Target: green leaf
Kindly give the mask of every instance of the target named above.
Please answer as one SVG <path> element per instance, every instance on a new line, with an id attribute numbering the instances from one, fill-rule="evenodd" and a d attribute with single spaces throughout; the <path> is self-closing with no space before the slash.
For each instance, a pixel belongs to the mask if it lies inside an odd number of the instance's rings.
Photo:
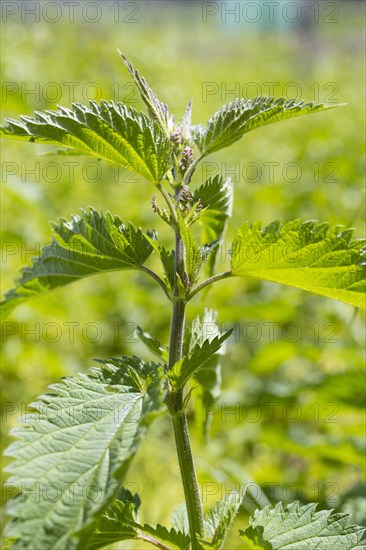
<path id="1" fill-rule="evenodd" d="M 341 230 L 340 226 L 330 228 L 328 224 L 311 221 L 303 222 L 297 219 L 281 226 L 279 222 L 274 222 L 262 229 L 260 221 L 252 224 L 245 223 L 238 232 L 232 246 L 232 275 L 249 276 L 295 287 L 338 300 L 362 308 L 366 308 L 365 297 L 366 286 L 365 277 L 365 247 L 366 239 L 351 241 L 352 229 Z"/>
<path id="2" fill-rule="evenodd" d="M 135 356 L 129 357 L 123 356 L 120 358 L 111 358 L 108 360 L 97 360 L 97 362 L 103 365 L 103 377 L 112 385 L 118 384 L 121 379 L 122 372 L 124 384 L 131 387 L 144 394 L 144 398 L 142 408 L 142 415 L 140 427 L 145 426 L 146 427 L 158 416 L 165 412 L 167 408 L 163 404 L 165 396 L 166 378 L 165 373 L 168 365 L 145 361 Z"/>
<path id="3" fill-rule="evenodd" d="M 147 83 L 145 78 L 141 76 L 137 70 L 135 70 L 131 62 L 129 62 L 122 52 L 118 50 L 118 52 L 122 58 L 126 67 L 133 78 L 136 84 L 141 97 L 148 109 L 148 112 L 152 119 L 156 120 L 162 130 L 163 130 L 167 137 L 169 137 L 171 128 L 171 123 L 168 110 L 168 106 L 162 103 Z"/>
<path id="4" fill-rule="evenodd" d="M 187 383 L 190 378 L 198 372 L 220 348 L 225 340 L 231 335 L 232 330 L 230 330 L 221 336 L 217 336 L 212 339 L 213 340 L 207 339 L 201 344 L 196 344 L 190 354 L 185 356 L 172 367 L 167 373 L 173 387 L 173 390 L 176 391 Z"/>
<path id="5" fill-rule="evenodd" d="M 182 121 L 180 127 L 182 134 L 183 139 L 189 142 L 190 142 L 191 134 L 191 122 L 192 106 L 193 100 L 191 99 L 189 103 L 183 116 Z"/>
<path id="6" fill-rule="evenodd" d="M 155 526 L 139 524 L 138 511 L 140 500 L 138 495 L 131 495 L 130 491 L 123 490 L 119 499 L 114 500 L 112 504 L 103 515 L 87 547 L 80 548 L 80 550 L 94 550 L 123 540 L 138 539 L 146 541 L 160 548 L 168 548 L 172 550 L 183 550 L 188 549 L 190 542 L 190 536 L 173 528 L 169 529 L 159 524 Z"/>
<path id="7" fill-rule="evenodd" d="M 138 519 L 137 512 L 140 504 L 140 500 L 137 494 L 133 495 L 128 491 L 123 489 L 119 499 L 115 499 L 101 518 L 88 544 L 82 550 L 96 550 L 105 546 L 124 540 L 138 539 L 138 531 L 136 525 Z"/>
<path id="8" fill-rule="evenodd" d="M 202 410 L 203 432 L 204 436 L 208 439 L 210 425 L 212 418 L 212 412 L 221 392 L 221 381 L 222 383 L 220 358 L 225 352 L 226 343 L 215 354 L 211 356 L 205 364 L 195 375 L 195 379 L 199 384 L 201 391 Z M 187 327 L 185 334 L 184 353 L 187 354 L 191 353 L 196 345 L 202 345 L 206 337 L 210 342 L 217 336 L 221 334 L 218 325 L 216 324 L 217 312 L 213 310 L 205 308 L 202 320 L 199 315 L 192 322 L 191 327 Z"/>
<path id="9" fill-rule="evenodd" d="M 183 219 L 179 216 L 179 226 L 181 235 L 184 245 L 185 251 L 185 255 L 184 262 L 185 272 L 188 277 L 188 282 L 192 285 L 197 279 L 199 271 L 203 263 L 203 254 L 198 244 L 193 236 L 191 231 L 186 225 Z"/>
<path id="10" fill-rule="evenodd" d="M 136 326 L 136 333 L 138 337 L 152 353 L 166 360 L 168 357 L 168 351 L 166 347 L 163 347 L 158 339 L 142 329 L 140 326 Z"/>
<path id="11" fill-rule="evenodd" d="M 12 431 L 18 439 L 6 450 L 6 455 L 15 458 L 8 468 L 12 475 L 8 481 L 20 488 L 20 493 L 9 502 L 8 512 L 12 519 L 7 530 L 7 536 L 18 538 L 13 550 L 41 548 L 73 549 L 87 541 L 94 522 L 112 498 L 136 450 L 138 443 L 154 416 L 163 405 L 158 396 L 157 385 L 161 386 L 162 368 L 154 370 L 151 365 L 131 360 L 129 364 L 132 370 L 136 367 L 138 383 L 128 384 L 130 379 L 124 368 L 128 361 L 124 357 L 124 363 L 119 366 L 113 360 L 106 362 L 101 369 L 94 368 L 91 375 L 79 374 L 73 378 L 66 378 L 61 382 L 50 387 L 51 393 L 42 396 L 32 405 L 22 424 Z M 145 372 L 145 384 L 140 376 Z"/>
<path id="12" fill-rule="evenodd" d="M 41 256 L 34 258 L 32 266 L 23 268 L 21 277 L 17 282 L 16 288 L 7 292 L 4 300 L 1 304 L 1 311 L 5 316 L 15 307 L 30 298 L 40 295 L 88 276 L 104 272 L 127 269 L 140 269 L 152 252 L 152 247 L 140 229 L 136 229 L 130 222 L 126 227 L 118 217 L 107 213 L 106 217 L 91 209 L 87 211 L 81 210 L 81 214 L 72 216 L 70 221 L 62 218 L 58 224 L 52 223 L 53 235 L 52 243 L 43 248 Z"/>
<path id="13" fill-rule="evenodd" d="M 219 150 L 232 144 L 241 138 L 245 133 L 265 125 L 297 116 L 321 111 L 340 106 L 332 104 L 306 103 L 292 99 L 280 98 L 276 100 L 272 97 L 258 97 L 253 100 L 238 99 L 225 105 L 209 119 L 207 127 L 198 131 L 196 135 L 195 141 L 201 152 L 201 158 L 209 154 Z"/>
<path id="14" fill-rule="evenodd" d="M 192 286 L 197 280 L 201 268 L 212 255 L 216 253 L 218 244 L 218 242 L 216 241 L 200 246 L 195 239 L 191 231 L 187 226 L 184 220 L 179 216 L 179 226 L 181 235 L 184 245 L 184 272 L 187 278 L 185 286 Z"/>
<path id="15" fill-rule="evenodd" d="M 234 492 L 226 497 L 223 501 L 216 503 L 215 507 L 206 514 L 204 522 L 205 526 L 205 539 L 204 543 L 206 548 L 212 548 L 216 550 L 221 549 L 224 542 L 228 531 L 240 507 L 242 499 L 238 493 Z"/>
<path id="16" fill-rule="evenodd" d="M 126 169 L 142 176 L 153 183 L 159 183 L 170 166 L 172 146 L 169 140 L 155 121 L 151 121 L 146 115 L 137 113 L 133 108 L 129 108 L 121 103 L 109 102 L 102 100 L 100 105 L 93 101 L 87 106 L 75 103 L 72 110 L 61 106 L 58 111 L 35 112 L 36 118 L 21 115 L 21 121 L 7 119 L 8 125 L 0 128 L 0 136 L 15 139 L 39 143 L 60 145 L 75 149 L 81 154 L 93 155 L 99 158 L 103 158 L 122 166 Z"/>
<path id="17" fill-rule="evenodd" d="M 173 528 L 169 529 L 166 527 L 158 524 L 154 527 L 146 524 L 138 526 L 140 527 L 140 538 L 149 542 L 162 549 L 162 547 L 159 543 L 170 545 L 167 547 L 173 550 L 188 550 L 190 543 L 190 536 Z M 166 548 L 164 545 L 163 548 Z"/>
<path id="18" fill-rule="evenodd" d="M 204 209 L 199 218 L 199 222 L 202 226 L 201 243 L 209 243 L 213 241 L 219 241 L 223 238 L 228 218 L 232 215 L 233 195 L 233 185 L 230 178 L 224 178 L 218 175 L 213 178 L 209 178 L 194 194 L 194 200 L 199 201 Z M 207 263 L 207 274 L 209 277 L 213 274 L 217 253 L 219 249 L 218 247 L 210 256 Z"/>
<path id="19" fill-rule="evenodd" d="M 173 292 L 174 285 L 175 263 L 175 254 L 174 250 L 169 251 L 156 240 L 151 238 L 149 235 L 145 235 L 146 238 L 155 251 L 158 255 L 162 264 L 164 272 L 163 278 L 166 285 L 169 290 Z"/>
<path id="20" fill-rule="evenodd" d="M 189 528 L 189 522 L 186 504 L 187 503 L 183 502 L 176 506 L 175 506 L 171 515 L 171 523 L 175 529 L 175 530 L 180 531 L 188 535 L 190 531 Z"/>
<path id="21" fill-rule="evenodd" d="M 257 546 L 247 547 L 261 550 L 310 550 L 314 549 L 321 550 L 366 550 L 365 539 L 361 540 L 366 528 L 349 525 L 349 514 L 335 513 L 330 510 L 315 511 L 317 504 L 310 504 L 300 507 L 298 502 L 289 504 L 285 510 L 280 502 L 274 508 L 268 506 L 261 510 L 257 510 L 250 520 L 251 527 L 245 531 L 241 531 L 241 535 L 244 540 L 255 542 Z"/>

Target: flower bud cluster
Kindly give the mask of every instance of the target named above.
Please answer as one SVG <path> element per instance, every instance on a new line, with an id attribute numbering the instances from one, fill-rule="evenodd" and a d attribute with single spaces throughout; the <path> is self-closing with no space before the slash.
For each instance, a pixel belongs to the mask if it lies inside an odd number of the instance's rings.
<path id="1" fill-rule="evenodd" d="M 179 162 L 179 166 L 182 171 L 185 172 L 192 163 L 193 161 L 193 150 L 188 146 L 183 149 L 183 150 L 181 154 L 181 158 Z"/>

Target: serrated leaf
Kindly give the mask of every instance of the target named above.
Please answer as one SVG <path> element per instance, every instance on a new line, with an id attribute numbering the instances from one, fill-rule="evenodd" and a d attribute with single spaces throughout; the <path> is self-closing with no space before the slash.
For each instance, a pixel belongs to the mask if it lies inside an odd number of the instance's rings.
<path id="1" fill-rule="evenodd" d="M 102 100 L 100 104 L 92 101 L 89 106 L 73 103 L 73 109 L 61 107 L 56 111 L 35 112 L 36 117 L 22 116 L 20 120 L 7 119 L 8 125 L 0 127 L 0 136 L 8 138 L 46 144 L 60 145 L 77 150 L 81 154 L 86 154 L 106 159 L 142 176 L 153 183 L 159 183 L 170 166 L 172 146 L 169 140 L 155 121 L 151 121 L 147 116 L 123 105 L 112 101 L 108 102 Z"/>
<path id="2" fill-rule="evenodd" d="M 167 548 L 170 550 L 183 550 L 188 549 L 190 542 L 190 536 L 173 528 L 168 528 L 159 524 L 155 526 L 144 524 L 140 524 L 137 512 L 140 504 L 140 500 L 138 495 L 133 495 L 124 489 L 119 499 L 114 500 L 112 504 L 103 515 L 89 543 L 79 550 L 95 550 L 114 543 L 125 540 L 138 539 L 146 541 L 160 548 Z"/>
<path id="3" fill-rule="evenodd" d="M 235 492 L 233 492 L 226 497 L 223 501 L 216 503 L 215 507 L 206 514 L 204 522 L 205 528 L 205 547 L 219 550 L 222 546 L 225 540 L 228 531 L 239 509 L 242 500 L 239 494 Z"/>
<path id="4" fill-rule="evenodd" d="M 316 512 L 316 504 L 310 504 L 300 507 L 298 501 L 290 504 L 284 509 L 281 502 L 274 507 L 268 506 L 261 510 L 257 510 L 250 520 L 251 527 L 240 534 L 244 540 L 252 540 L 258 545 L 253 548 L 269 550 L 314 550 L 365 550 L 366 541 L 362 538 L 366 528 L 349 525 L 349 514 L 334 513 L 330 510 L 323 510 Z M 261 545 L 261 539 L 271 546 Z"/>
<path id="5" fill-rule="evenodd" d="M 140 229 L 136 229 L 131 223 L 125 226 L 117 216 L 113 216 L 109 213 L 105 216 L 91 209 L 87 211 L 82 209 L 80 215 L 73 215 L 70 220 L 61 219 L 59 224 L 52 224 L 53 234 L 53 239 L 51 244 L 44 247 L 40 256 L 33 259 L 33 266 L 23 268 L 21 277 L 17 282 L 16 288 L 9 291 L 5 294 L 5 299 L 1 304 L 1 313 L 6 316 L 13 308 L 30 298 L 38 296 L 88 276 L 110 271 L 128 269 L 140 269 L 152 252 L 152 247 Z"/>
<path id="6" fill-rule="evenodd" d="M 179 221 L 179 226 L 181 235 L 184 245 L 185 252 L 184 257 L 184 269 L 189 281 L 189 284 L 192 285 L 196 282 L 200 268 L 208 257 L 208 251 L 198 245 L 190 229 L 186 225 L 183 219 L 180 216 Z"/>
<path id="7" fill-rule="evenodd" d="M 145 361 L 136 356 L 129 357 L 123 356 L 119 358 L 111 358 L 107 360 L 97 360 L 97 362 L 103 365 L 102 373 L 104 378 L 112 385 L 118 384 L 122 372 L 123 380 L 125 384 L 134 388 L 144 394 L 144 399 L 142 407 L 142 416 L 140 426 L 147 426 L 158 416 L 165 412 L 166 408 L 162 404 L 165 397 L 166 373 L 167 365 L 158 363 Z"/>
<path id="8" fill-rule="evenodd" d="M 199 218 L 199 222 L 202 226 L 201 242 L 206 243 L 214 241 L 219 241 L 223 238 L 228 218 L 232 215 L 233 195 L 233 185 L 230 178 L 224 178 L 218 175 L 213 178 L 209 178 L 204 184 L 195 191 L 194 196 L 194 201 L 199 201 L 204 209 Z M 206 270 L 209 277 L 213 274 L 217 253 L 219 249 L 218 246 L 212 255 L 208 258 Z"/>
<path id="9" fill-rule="evenodd" d="M 221 336 L 217 336 L 211 340 L 207 339 L 201 344 L 196 344 L 192 352 L 188 355 L 184 356 L 181 360 L 174 364 L 172 368 L 167 373 L 173 387 L 173 390 L 176 391 L 185 385 L 191 377 L 197 373 L 221 347 L 223 343 L 231 334 L 233 330 L 230 330 Z"/>
<path id="10" fill-rule="evenodd" d="M 182 132 L 182 136 L 185 140 L 189 141 L 191 136 L 190 132 L 191 128 L 191 122 L 192 106 L 193 100 L 191 99 L 189 103 L 183 116 L 182 121 L 180 127 Z"/>
<path id="11" fill-rule="evenodd" d="M 309 221 L 293 220 L 281 226 L 279 222 L 275 222 L 262 229 L 260 221 L 252 224 L 245 223 L 238 232 L 232 246 L 232 275 L 244 275 L 288 285 L 348 303 L 357 307 L 366 308 L 365 297 L 366 288 L 365 247 L 366 239 L 351 241 L 352 229 L 341 230 L 339 226 L 331 228 L 328 224 Z"/>
<path id="12" fill-rule="evenodd" d="M 162 549 L 159 543 L 170 545 L 167 548 L 174 550 L 188 550 L 190 543 L 190 536 L 173 528 L 169 529 L 166 527 L 159 524 L 152 526 L 145 524 L 140 526 L 140 530 L 141 532 L 140 537 L 142 540 L 146 540 Z"/>
<path id="13" fill-rule="evenodd" d="M 147 235 L 145 235 L 148 241 L 158 255 L 162 264 L 165 276 L 164 277 L 164 281 L 168 289 L 172 292 L 174 287 L 175 261 L 175 254 L 174 250 L 169 251 L 156 240 L 151 238 Z"/>
<path id="14" fill-rule="evenodd" d="M 96 528 L 90 540 L 85 547 L 79 550 L 96 550 L 105 546 L 124 540 L 138 539 L 138 532 L 136 524 L 137 520 L 137 512 L 140 502 L 138 495 L 132 495 L 128 490 L 123 490 L 119 498 L 114 500 L 100 519 Z"/>
<path id="15" fill-rule="evenodd" d="M 222 383 L 220 358 L 225 352 L 226 343 L 213 355 L 209 359 L 205 364 L 195 375 L 195 380 L 199 383 L 201 390 L 202 411 L 203 435 L 208 439 L 210 424 L 212 417 L 211 413 L 214 409 L 214 405 L 217 401 L 221 392 L 221 381 Z M 188 326 L 185 331 L 184 354 L 191 354 L 196 344 L 201 345 L 207 337 L 210 341 L 216 336 L 220 335 L 221 333 L 216 322 L 217 316 L 217 312 L 213 310 L 205 308 L 202 319 L 198 315 L 193 321 L 190 327 Z"/>
<path id="16" fill-rule="evenodd" d="M 340 105 L 315 103 L 315 102 L 306 103 L 292 99 L 280 98 L 275 100 L 273 97 L 260 97 L 250 100 L 238 99 L 225 105 L 209 119 L 206 128 L 198 129 L 196 134 L 195 141 L 201 152 L 201 158 L 209 154 L 219 150 L 232 144 L 241 138 L 245 133 L 265 125 L 297 116 L 304 114 L 308 114 L 340 106 Z"/>
<path id="17" fill-rule="evenodd" d="M 8 503 L 8 512 L 12 519 L 7 529 L 7 536 L 18 538 L 13 549 L 56 548 L 60 550 L 68 550 L 87 541 L 94 522 L 111 499 L 130 462 L 139 442 L 154 414 L 153 407 L 163 407 L 162 402 L 156 399 L 157 393 L 156 388 L 150 389 L 157 381 L 152 379 L 141 392 L 135 384 L 131 386 L 125 383 L 125 369 L 110 360 L 100 369 L 93 369 L 92 375 L 78 374 L 73 378 L 66 378 L 60 383 L 50 386 L 51 393 L 40 396 L 36 402 L 30 405 L 30 411 L 12 434 L 18 438 L 7 450 L 6 455 L 15 458 L 7 469 L 12 475 L 8 481 L 19 487 L 20 493 Z M 145 365 L 139 372 L 145 369 L 152 373 L 151 367 Z M 135 368 L 133 360 L 130 368 Z"/>
<path id="18" fill-rule="evenodd" d="M 123 60 L 126 67 L 133 78 L 136 84 L 141 97 L 148 109 L 149 114 L 159 125 L 168 138 L 170 131 L 170 119 L 168 110 L 168 106 L 162 103 L 147 83 L 145 78 L 141 76 L 137 70 L 135 70 L 131 62 L 129 62 L 122 52 L 118 50 L 118 52 Z"/>
<path id="19" fill-rule="evenodd" d="M 190 280 L 191 284 L 196 280 L 199 270 L 202 264 L 202 257 L 199 245 L 197 243 L 188 227 L 185 225 L 184 221 L 181 217 L 179 226 L 181 234 L 185 249 L 185 264 L 186 272 Z"/>
<path id="20" fill-rule="evenodd" d="M 170 518 L 172 526 L 178 531 L 180 531 L 189 536 L 190 529 L 189 528 L 189 522 L 186 504 L 187 503 L 183 502 L 176 506 L 174 508 Z"/>

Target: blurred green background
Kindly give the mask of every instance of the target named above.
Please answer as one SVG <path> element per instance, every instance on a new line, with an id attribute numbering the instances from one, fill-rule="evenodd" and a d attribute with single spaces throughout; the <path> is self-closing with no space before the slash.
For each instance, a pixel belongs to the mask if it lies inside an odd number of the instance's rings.
<path id="1" fill-rule="evenodd" d="M 193 96 L 193 124 L 204 123 L 216 110 L 236 96 L 275 95 L 300 96 L 304 99 L 346 103 L 341 109 L 288 121 L 246 135 L 239 143 L 208 158 L 194 178 L 193 187 L 220 170 L 235 181 L 235 208 L 225 240 L 227 248 L 236 229 L 244 220 L 283 221 L 297 217 L 356 227 L 356 237 L 362 236 L 364 223 L 364 42 L 365 27 L 363 2 L 299 2 L 303 14 L 298 18 L 291 2 L 281 1 L 272 23 L 262 2 L 80 2 L 72 14 L 67 2 L 60 3 L 61 12 L 41 1 L 37 20 L 24 9 L 35 2 L 4 2 L 2 44 L 2 119 L 91 99 L 114 99 L 142 109 L 136 91 L 116 51 L 121 48 L 179 120 Z M 203 299 L 195 298 L 188 310 L 189 322 L 205 307 L 218 308 L 221 327 L 236 326 L 223 363 L 222 396 L 212 418 L 211 438 L 207 443 L 202 436 L 202 408 L 194 393 L 190 413 L 193 450 L 206 509 L 234 488 L 252 487 L 252 496 L 246 498 L 235 526 L 243 527 L 256 505 L 281 500 L 319 501 L 321 506 L 354 512 L 354 522 L 366 523 L 364 492 L 364 315 L 348 306 L 285 287 L 249 280 L 220 281 Z M 92 278 L 18 308 L 2 326 L 3 447 L 9 443 L 8 431 L 17 423 L 20 410 L 59 377 L 92 367 L 94 358 L 132 354 L 150 356 L 132 333 L 137 323 L 167 344 L 170 309 L 160 289 L 142 275 L 124 272 Z M 53 149 L 29 144 L 2 142 L 2 291 L 9 289 L 20 267 L 51 239 L 48 221 L 67 216 L 87 206 L 110 211 L 147 229 L 155 227 L 169 246 L 172 238 L 151 210 L 152 185 L 100 161 L 75 157 L 43 156 Z M 173 506 L 183 498 L 169 418 L 162 418 L 153 425 L 128 475 L 128 487 L 142 496 L 142 521 L 167 522 Z M 126 543 L 119 548 L 146 548 L 142 543 Z M 231 536 L 227 548 L 240 547 Z M 226 11 L 234 5 L 234 16 Z"/>

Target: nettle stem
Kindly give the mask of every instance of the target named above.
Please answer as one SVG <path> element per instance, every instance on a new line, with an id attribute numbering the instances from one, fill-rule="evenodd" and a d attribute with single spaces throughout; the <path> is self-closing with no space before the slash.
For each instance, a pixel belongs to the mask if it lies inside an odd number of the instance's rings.
<path id="1" fill-rule="evenodd" d="M 191 546 L 192 550 L 198 550 L 202 548 L 201 544 L 196 535 L 198 535 L 203 538 L 204 531 L 202 507 L 199 489 L 191 448 L 186 414 L 183 409 L 183 390 L 179 390 L 174 396 L 173 407 L 174 412 L 172 417 L 177 453 L 186 502 L 189 523 L 191 540 Z M 183 343 L 185 327 L 185 317 L 186 301 L 177 299 L 173 304 L 170 338 L 169 359 L 169 367 L 171 368 L 175 363 L 181 359 L 183 352 Z M 176 230 L 175 255 L 175 273 L 182 273 L 184 249 L 178 226 Z M 175 288 L 176 296 L 178 292 L 178 286 L 176 283 Z"/>

